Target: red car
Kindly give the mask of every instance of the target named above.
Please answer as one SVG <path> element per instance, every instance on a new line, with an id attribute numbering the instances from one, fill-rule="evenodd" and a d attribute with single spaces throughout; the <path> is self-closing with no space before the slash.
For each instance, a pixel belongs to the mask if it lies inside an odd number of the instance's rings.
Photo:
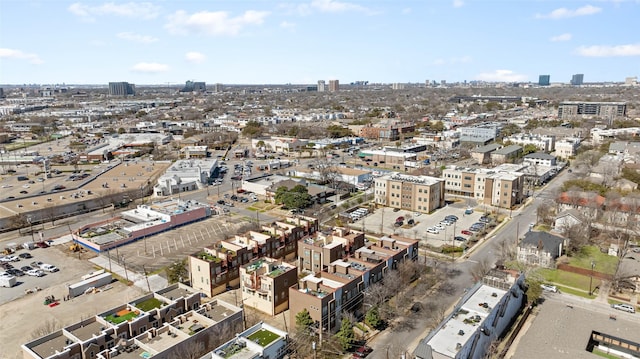
<path id="1" fill-rule="evenodd" d="M 373 350 L 373 349 L 367 346 L 361 346 L 353 353 L 352 358 L 363 358 L 370 354 Z"/>
<path id="2" fill-rule="evenodd" d="M 463 230 L 460 232 L 464 235 L 472 235 L 473 233 L 471 231 L 467 230 Z"/>

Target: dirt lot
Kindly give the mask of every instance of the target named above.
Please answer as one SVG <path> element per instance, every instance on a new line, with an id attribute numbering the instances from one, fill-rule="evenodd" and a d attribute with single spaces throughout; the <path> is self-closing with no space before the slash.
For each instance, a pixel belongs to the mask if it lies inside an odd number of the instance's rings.
<path id="1" fill-rule="evenodd" d="M 35 258 L 18 262 L 22 266 L 35 260 L 42 261 L 59 267 L 61 271 L 39 278 L 25 276 L 19 278 L 22 284 L 12 288 L 0 288 L 0 294 L 2 301 L 0 307 L 0 315 L 2 326 L 0 330 L 0 358 L 7 359 L 22 358 L 20 345 L 29 340 L 32 332 L 48 321 L 54 321 L 60 325 L 67 325 L 96 314 L 144 294 L 141 290 L 134 286 L 128 287 L 118 282 L 112 283 L 112 289 L 104 292 L 79 296 L 69 301 L 61 301 L 59 306 L 51 307 L 42 304 L 46 296 L 53 295 L 57 298 L 61 298 L 66 291 L 66 285 L 79 281 L 81 276 L 94 270 L 93 266 L 85 260 L 78 260 L 76 255 L 71 256 L 60 250 L 65 248 L 50 247 L 46 249 L 38 249 L 31 251 Z M 25 294 L 24 289 L 35 287 L 44 288 L 39 292 L 31 294 Z"/>

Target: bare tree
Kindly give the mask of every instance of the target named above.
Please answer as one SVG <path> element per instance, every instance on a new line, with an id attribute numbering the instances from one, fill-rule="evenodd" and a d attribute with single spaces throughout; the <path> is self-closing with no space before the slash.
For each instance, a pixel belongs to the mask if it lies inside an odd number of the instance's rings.
<path id="1" fill-rule="evenodd" d="M 177 345 L 173 351 L 167 358 L 174 359 L 196 359 L 202 357 L 207 351 L 203 342 L 195 340 L 190 341 Z"/>
<path id="2" fill-rule="evenodd" d="M 44 321 L 30 333 L 30 339 L 36 339 L 44 336 L 54 332 L 62 328 L 63 324 L 56 319 L 49 319 Z"/>
<path id="3" fill-rule="evenodd" d="M 476 263 L 469 269 L 470 273 L 475 281 L 479 281 L 481 279 L 493 268 L 493 264 L 489 258 L 485 258 L 480 261 Z"/>

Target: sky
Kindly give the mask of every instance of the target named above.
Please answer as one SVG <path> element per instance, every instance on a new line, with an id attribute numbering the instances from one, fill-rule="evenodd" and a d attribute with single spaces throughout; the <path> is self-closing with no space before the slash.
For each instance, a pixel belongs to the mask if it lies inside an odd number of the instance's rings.
<path id="1" fill-rule="evenodd" d="M 189 80 L 228 84 L 312 84 L 333 79 L 346 83 L 362 80 L 377 83 L 478 80 L 507 82 L 538 81 L 538 75 L 549 74 L 552 82 L 569 82 L 572 74 L 583 73 L 585 82 L 622 81 L 629 76 L 640 76 L 640 0 L 551 1 L 547 0 L 327 0 L 202 0 L 124 1 L 0 0 L 0 84 L 106 84 L 111 81 L 126 81 L 136 84 L 179 84 Z"/>

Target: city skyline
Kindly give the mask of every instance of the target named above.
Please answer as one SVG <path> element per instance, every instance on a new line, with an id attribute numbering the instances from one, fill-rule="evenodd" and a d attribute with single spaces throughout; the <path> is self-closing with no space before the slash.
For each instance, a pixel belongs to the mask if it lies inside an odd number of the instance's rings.
<path id="1" fill-rule="evenodd" d="M 316 84 L 318 80 L 338 80 L 342 83 L 364 80 L 378 83 L 441 81 L 537 82 L 540 74 L 549 74 L 552 83 L 569 83 L 573 74 L 584 74 L 584 82 L 624 81 L 625 77 L 639 76 L 640 38 L 624 26 L 597 26 L 601 24 L 631 24 L 640 7 L 640 0 L 563 1 L 536 1 L 492 3 L 468 0 L 445 0 L 421 3 L 413 1 L 385 2 L 313 0 L 303 2 L 229 1 L 203 2 L 199 1 L 169 2 L 64 1 L 48 2 L 8 0 L 3 2 L 0 20 L 0 84 L 42 83 L 104 84 L 115 81 L 125 81 L 136 84 L 180 84 L 187 80 L 235 84 Z"/>

